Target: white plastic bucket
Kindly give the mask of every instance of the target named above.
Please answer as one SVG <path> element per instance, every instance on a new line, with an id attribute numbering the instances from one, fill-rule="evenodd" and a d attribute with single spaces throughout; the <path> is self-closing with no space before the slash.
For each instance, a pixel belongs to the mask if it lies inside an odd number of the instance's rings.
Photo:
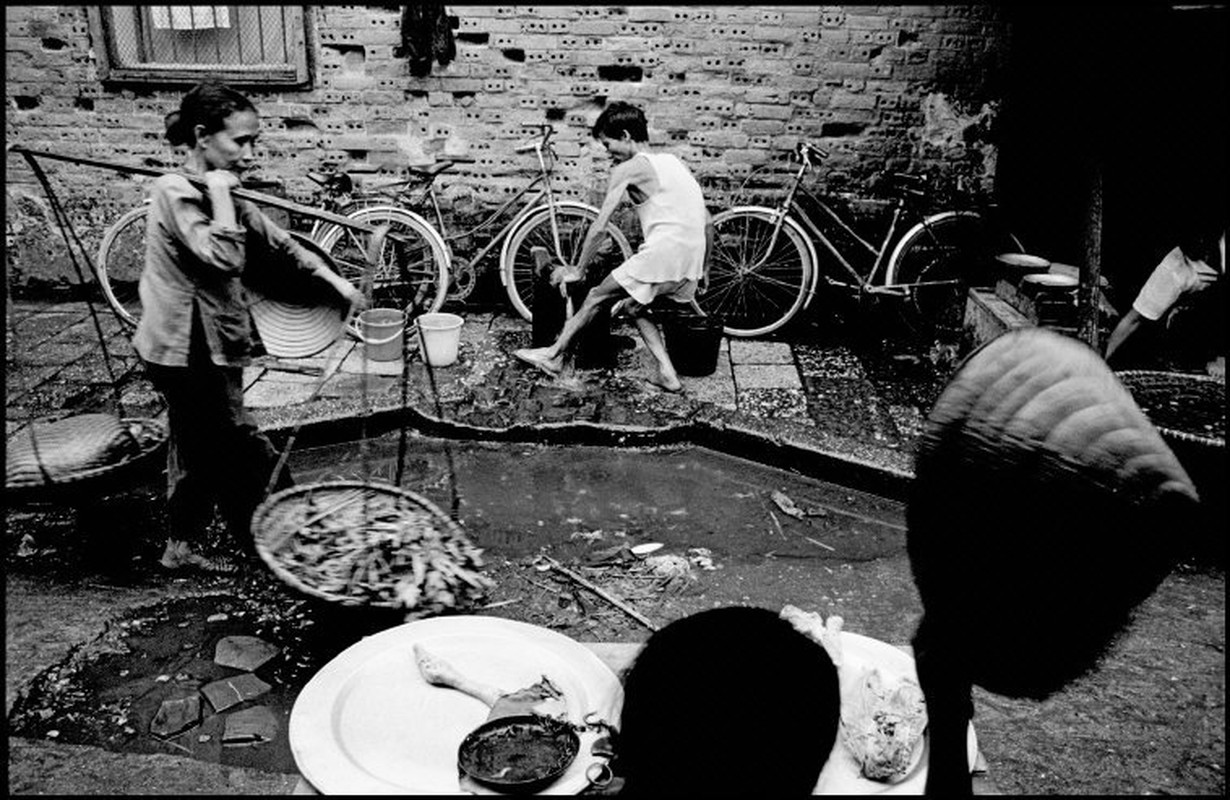
<path id="1" fill-rule="evenodd" d="M 351 321 L 351 332 L 363 343 L 366 357 L 375 361 L 393 361 L 402 359 L 403 347 L 403 340 L 406 318 L 406 313 L 398 309 L 380 308 L 362 310 L 357 317 L 357 322 Z"/>
<path id="2" fill-rule="evenodd" d="M 427 361 L 432 367 L 440 367 L 452 365 L 457 359 L 461 328 L 465 320 L 456 314 L 446 313 L 424 313 L 416 319 L 422 343 L 422 350 Z"/>

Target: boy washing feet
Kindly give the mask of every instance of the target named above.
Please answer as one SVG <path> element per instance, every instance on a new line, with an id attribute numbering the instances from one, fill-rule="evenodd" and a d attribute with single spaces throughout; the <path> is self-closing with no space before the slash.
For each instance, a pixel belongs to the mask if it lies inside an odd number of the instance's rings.
<path id="1" fill-rule="evenodd" d="M 593 259 L 610 218 L 625 197 L 635 206 L 645 241 L 635 254 L 614 270 L 588 294 L 579 309 L 567 320 L 555 343 L 547 347 L 515 350 L 514 357 L 555 377 L 563 371 L 565 354 L 577 333 L 592 321 L 602 304 L 617 303 L 633 319 L 649 351 L 657 361 L 657 374 L 647 380 L 655 389 L 679 393 L 683 387 L 656 324 L 646 315 L 646 307 L 661 295 L 697 308 L 694 297 L 705 277 L 705 258 L 712 233 L 710 220 L 699 184 L 686 166 L 673 154 L 652 152 L 648 144 L 647 122 L 642 110 L 619 100 L 606 107 L 595 123 L 591 132 L 616 163 L 597 219 L 587 234 L 576 269 L 582 276 Z"/>

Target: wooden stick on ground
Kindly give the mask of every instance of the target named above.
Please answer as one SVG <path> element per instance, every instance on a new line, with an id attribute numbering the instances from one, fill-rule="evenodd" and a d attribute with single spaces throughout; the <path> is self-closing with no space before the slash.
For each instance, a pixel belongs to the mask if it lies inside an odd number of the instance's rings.
<path id="1" fill-rule="evenodd" d="M 547 556 L 543 556 L 544 561 L 549 564 L 552 570 L 561 574 L 607 601 L 645 626 L 652 631 L 657 631 L 660 627 L 620 599 L 612 595 L 576 573 L 564 567 L 556 560 Z"/>

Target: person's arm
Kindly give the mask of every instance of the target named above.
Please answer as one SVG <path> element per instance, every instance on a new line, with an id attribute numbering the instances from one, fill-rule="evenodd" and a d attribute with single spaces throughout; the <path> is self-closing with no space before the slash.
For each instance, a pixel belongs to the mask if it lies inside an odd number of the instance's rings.
<path id="1" fill-rule="evenodd" d="M 175 175 L 159 178 L 152 187 L 151 198 L 158 223 L 196 259 L 184 260 L 178 265 L 180 269 L 189 272 L 200 269 L 200 265 L 225 273 L 239 274 L 245 265 L 245 230 L 237 223 L 235 208 L 231 199 L 225 176 L 216 175 L 211 179 L 207 173 L 206 179 L 208 199 L 182 176 Z"/>
<path id="2" fill-rule="evenodd" d="M 1133 307 L 1122 317 L 1110 335 L 1107 344 L 1104 358 L 1107 363 L 1111 363 L 1114 355 L 1131 335 L 1147 320 Z"/>
<path id="3" fill-rule="evenodd" d="M 242 207 L 244 221 L 247 227 L 265 239 L 273 250 L 285 253 L 289 258 L 289 262 L 298 266 L 307 276 L 324 281 L 348 304 L 351 314 L 361 309 L 365 302 L 362 292 L 349 281 L 329 268 L 319 256 L 300 245 L 290 234 L 275 223 L 252 203 L 244 203 Z"/>

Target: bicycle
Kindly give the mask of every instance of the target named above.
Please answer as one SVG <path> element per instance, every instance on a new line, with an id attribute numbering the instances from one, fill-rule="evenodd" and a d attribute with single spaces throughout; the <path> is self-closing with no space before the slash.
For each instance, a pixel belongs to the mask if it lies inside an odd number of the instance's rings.
<path id="1" fill-rule="evenodd" d="M 431 233 L 443 242 L 449 263 L 449 299 L 464 300 L 476 284 L 475 267 L 500 245 L 499 277 L 513 307 L 526 321 L 531 321 L 537 265 L 532 252 L 535 247 L 545 247 L 557 263 L 575 265 L 587 231 L 598 216 L 597 208 L 578 201 L 557 199 L 550 179 L 556 156 L 551 140 L 555 127 L 548 123 L 522 123 L 523 128 L 539 128 L 541 139 L 515 147 L 515 153 L 535 153 L 540 174 L 477 224 L 452 232 L 446 224 L 435 189 L 436 178 L 463 160 L 446 158 L 427 168 L 410 168 L 411 178 L 382 186 L 372 194 L 347 196 L 353 189 L 349 179 L 322 175 L 311 176 L 333 199 L 352 211 L 340 211 L 355 220 L 372 224 L 389 223 L 395 233 L 403 225 L 418 230 L 428 223 L 411 209 L 429 207 L 437 226 Z M 330 223 L 318 223 L 311 234 L 344 270 L 348 264 L 357 263 L 350 251 L 362 252 L 361 238 Z M 496 226 L 517 204 L 521 206 L 470 259 L 457 258 L 453 251 L 458 243 Z M 626 236 L 611 222 L 606 231 L 624 261 L 633 254 Z M 444 302 L 443 289 L 433 302 Z M 608 256 L 612 244 L 606 243 Z"/>
<path id="2" fill-rule="evenodd" d="M 893 173 L 899 185 L 890 223 L 878 248 L 863 238 L 823 199 L 804 187 L 803 180 L 816 159 L 822 160 L 828 153 L 802 141 L 793 154 L 801 161 L 777 206 L 741 205 L 719 213 L 713 218 L 714 242 L 710 257 L 708 289 L 697 298 L 704 312 L 724 318 L 726 334 L 738 337 L 762 336 L 781 329 L 813 301 L 822 276 L 827 289 L 847 292 L 860 300 L 894 297 L 901 301 L 902 318 L 916 330 L 932 330 L 953 325 L 955 315 L 962 313 L 967 282 L 978 264 L 988 264 L 997 253 L 1023 251 L 1019 241 L 1011 233 L 998 231 L 982 214 L 971 210 L 950 210 L 927 215 L 916 206 L 927 197 L 926 178 Z M 821 214 L 837 227 L 858 255 L 845 254 L 820 225 Z M 903 222 L 915 217 L 919 219 L 898 238 Z M 870 265 L 860 270 L 853 262 Z"/>
<path id="3" fill-rule="evenodd" d="M 392 304 L 399 307 L 413 303 L 426 311 L 438 311 L 444 300 L 448 275 L 447 248 L 429 223 L 413 214 L 400 216 L 398 230 L 390 231 L 382 246 L 372 290 L 373 306 Z M 97 279 L 104 298 L 124 324 L 135 328 L 141 312 L 138 283 L 144 265 L 148 201 L 128 211 L 107 230 L 100 244 L 95 267 Z M 346 228 L 348 241 L 357 245 L 353 248 L 335 248 L 332 267 L 358 284 L 367 269 L 366 251 L 369 235 Z M 311 249 L 316 241 L 310 235 L 291 231 L 293 236 Z M 321 210 L 343 214 L 341 207 L 327 199 Z M 425 292 L 420 290 L 429 284 L 436 285 L 429 304 L 424 306 Z M 244 181 L 244 188 L 266 188 L 268 184 L 262 181 Z"/>

